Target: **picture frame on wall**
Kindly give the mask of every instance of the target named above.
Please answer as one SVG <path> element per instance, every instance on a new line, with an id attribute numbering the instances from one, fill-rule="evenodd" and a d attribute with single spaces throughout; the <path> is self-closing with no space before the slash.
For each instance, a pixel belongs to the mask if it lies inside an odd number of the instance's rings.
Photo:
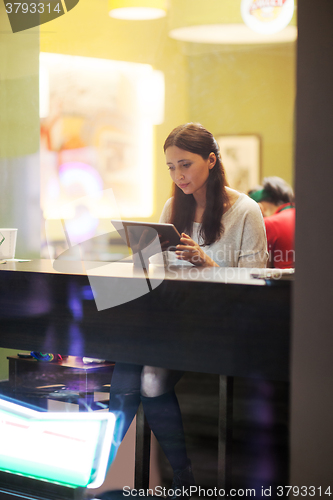
<path id="1" fill-rule="evenodd" d="M 226 177 L 230 187 L 240 192 L 246 193 L 260 184 L 261 178 L 261 137 L 257 134 L 238 134 L 233 135 L 218 135 L 216 138 L 220 149 L 222 161 L 226 174 Z"/>

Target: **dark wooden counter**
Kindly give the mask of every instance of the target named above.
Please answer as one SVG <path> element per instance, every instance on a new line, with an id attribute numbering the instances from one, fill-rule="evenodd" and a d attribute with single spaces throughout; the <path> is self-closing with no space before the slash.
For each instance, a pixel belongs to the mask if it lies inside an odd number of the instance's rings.
<path id="1" fill-rule="evenodd" d="M 212 268 L 200 271 L 196 268 L 178 269 L 174 268 L 164 277 L 164 268 L 151 265 L 148 280 L 142 271 L 136 271 L 130 263 L 91 263 L 83 269 L 80 262 L 55 262 L 56 272 L 50 261 L 41 260 L 24 263 L 9 263 L 0 265 L 0 347 L 23 349 L 99 358 L 208 373 L 282 380 L 287 380 L 289 376 L 290 298 L 291 281 L 286 280 L 266 280 L 251 279 L 248 270 Z M 90 288 L 90 281 L 97 296 L 97 303 L 104 310 L 98 310 Z M 136 299 L 114 306 L 118 302 L 137 295 Z"/>
<path id="2" fill-rule="evenodd" d="M 39 260 L 25 263 L 11 262 L 0 265 L 0 347 L 83 356 L 190 371 L 220 374 L 219 461 L 219 487 L 226 485 L 230 476 L 230 457 L 232 402 L 232 377 L 236 376 L 285 381 L 289 379 L 290 312 L 291 281 L 287 279 L 253 279 L 248 269 L 234 269 L 210 268 L 200 270 L 193 267 L 180 268 L 170 267 L 166 273 L 163 266 L 150 266 L 148 274 L 129 263 L 83 263 L 79 261 L 55 261 Z M 149 463 L 137 468 L 136 487 L 147 486 Z M 144 443 L 142 414 L 139 419 L 139 450 L 142 456 Z"/>

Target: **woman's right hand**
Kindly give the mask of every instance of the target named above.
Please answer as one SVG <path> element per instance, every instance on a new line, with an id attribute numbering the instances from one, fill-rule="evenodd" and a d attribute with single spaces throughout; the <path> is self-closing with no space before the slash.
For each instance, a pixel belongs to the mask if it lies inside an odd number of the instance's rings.
<path id="1" fill-rule="evenodd" d="M 192 238 L 184 233 L 182 233 L 180 238 L 181 244 L 176 246 L 176 254 L 177 258 L 181 260 L 185 260 L 197 266 L 206 267 L 219 267 L 203 250 Z"/>

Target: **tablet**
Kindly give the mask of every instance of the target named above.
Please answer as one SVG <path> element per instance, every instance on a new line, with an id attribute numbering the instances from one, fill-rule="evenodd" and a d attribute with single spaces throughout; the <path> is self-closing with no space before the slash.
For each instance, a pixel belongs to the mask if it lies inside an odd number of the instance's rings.
<path id="1" fill-rule="evenodd" d="M 165 223 L 160 223 L 142 222 L 122 220 L 111 220 L 111 221 L 115 228 L 129 248 L 131 248 L 133 252 L 137 252 L 138 250 L 142 250 L 151 244 L 156 238 L 158 235 L 162 248 L 174 251 L 176 246 L 180 243 L 180 235 L 179 233 L 173 224 Z"/>

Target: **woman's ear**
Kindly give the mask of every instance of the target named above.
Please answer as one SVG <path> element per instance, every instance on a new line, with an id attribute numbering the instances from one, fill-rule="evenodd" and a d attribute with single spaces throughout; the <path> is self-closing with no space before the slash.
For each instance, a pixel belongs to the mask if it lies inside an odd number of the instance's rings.
<path id="1" fill-rule="evenodd" d="M 216 162 L 216 156 L 214 152 L 211 152 L 208 158 L 209 162 L 209 169 L 211 169 L 215 166 Z"/>

